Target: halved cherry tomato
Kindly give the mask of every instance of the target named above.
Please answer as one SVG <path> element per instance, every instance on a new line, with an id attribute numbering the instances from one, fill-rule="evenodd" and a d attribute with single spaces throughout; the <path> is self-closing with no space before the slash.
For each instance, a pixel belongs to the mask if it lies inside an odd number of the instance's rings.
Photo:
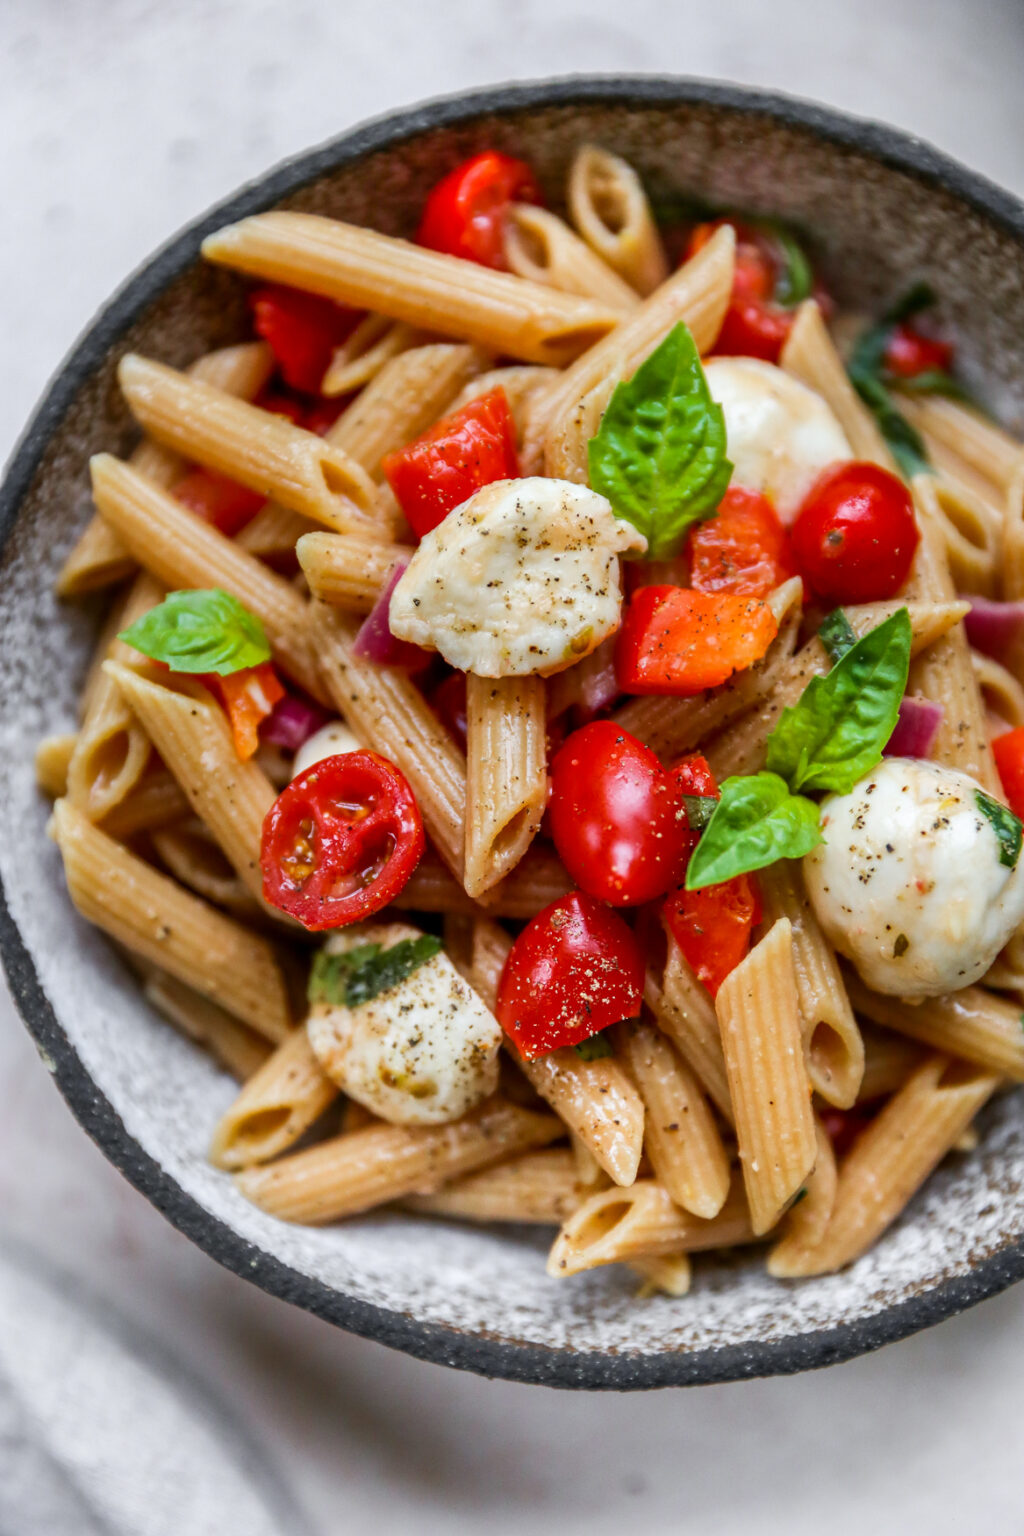
<path id="1" fill-rule="evenodd" d="M 1024 819 L 1024 725 L 1000 735 L 991 742 L 1001 782 L 1010 808 L 1018 818 Z"/>
<path id="2" fill-rule="evenodd" d="M 887 341 L 883 357 L 883 367 L 889 374 L 908 379 L 926 371 L 934 370 L 948 372 L 952 364 L 954 349 L 951 343 L 923 335 L 911 324 L 904 322 L 894 326 Z"/>
<path id="3" fill-rule="evenodd" d="M 572 733 L 557 753 L 551 766 L 550 830 L 558 852 L 572 880 L 588 894 L 617 906 L 636 905 L 656 898 L 679 880 L 688 848 L 687 824 L 674 783 L 650 748 L 610 721 L 596 721 Z"/>
<path id="4" fill-rule="evenodd" d="M 334 351 L 347 337 L 361 318 L 358 312 L 338 305 L 328 299 L 280 284 L 267 284 L 256 288 L 249 296 L 256 331 L 270 346 L 285 382 L 293 388 L 310 393 L 317 393 Z"/>
<path id="5" fill-rule="evenodd" d="M 421 246 L 497 269 L 507 269 L 504 251 L 504 219 L 509 205 L 514 202 L 538 203 L 542 200 L 539 186 L 530 167 L 525 162 L 495 151 L 485 151 L 456 166 L 429 193 L 416 239 Z"/>
<path id="6" fill-rule="evenodd" d="M 514 427 L 505 392 L 499 387 L 475 399 L 437 424 L 415 441 L 383 458 L 382 468 L 413 531 L 421 538 L 479 489 L 495 481 L 518 477 L 519 471 Z"/>
<path id="7" fill-rule="evenodd" d="M 575 1045 L 612 1024 L 640 1014 L 644 979 L 644 956 L 633 934 L 619 916 L 586 894 L 575 892 L 554 902 L 529 922 L 513 944 L 500 983 L 496 1011 L 500 1024 L 526 1059 L 533 1059 L 563 1047 Z"/>
<path id="8" fill-rule="evenodd" d="M 259 744 L 259 725 L 272 713 L 275 706 L 286 694 L 271 662 L 266 662 L 254 667 L 245 668 L 225 676 L 212 673 L 200 675 L 200 679 L 218 699 L 228 716 L 239 760 L 245 761 L 255 753 Z"/>
<path id="9" fill-rule="evenodd" d="M 786 530 L 778 518 L 770 501 L 762 493 L 741 487 L 729 487 L 715 516 L 696 525 L 689 537 L 690 581 L 693 588 L 706 592 L 724 592 L 761 598 L 797 573 Z"/>
<path id="10" fill-rule="evenodd" d="M 216 472 L 202 468 L 193 468 L 173 488 L 172 493 L 176 499 L 229 538 L 233 537 L 250 522 L 266 501 L 265 497 Z"/>
<path id="11" fill-rule="evenodd" d="M 803 577 L 816 594 L 827 601 L 861 603 L 893 598 L 906 580 L 919 540 L 912 500 L 904 483 L 890 472 L 870 462 L 845 461 L 824 470 L 803 501 L 790 533 L 793 551 Z"/>
<path id="12" fill-rule="evenodd" d="M 413 791 L 393 763 L 373 752 L 359 751 L 323 759 L 296 777 L 279 796 L 264 819 L 261 852 L 264 898 L 314 932 L 341 927 L 373 915 L 399 894 L 416 868 L 425 846 L 423 827 Z"/>
<path id="13" fill-rule="evenodd" d="M 692 696 L 726 681 L 731 675 L 761 659 L 779 629 L 772 610 L 763 600 L 722 593 L 707 593 L 670 586 L 654 586 L 640 589 L 630 601 L 617 639 L 616 665 L 620 689 L 626 693 Z"/>
<path id="14" fill-rule="evenodd" d="M 769 236 L 734 219 L 719 219 L 699 226 L 692 233 L 686 255 L 690 257 L 698 251 L 723 224 L 732 224 L 737 235 L 733 288 L 729 306 L 713 350 L 713 354 L 749 356 L 776 363 L 793 324 L 794 312 L 773 302 L 777 275 L 775 254 Z"/>

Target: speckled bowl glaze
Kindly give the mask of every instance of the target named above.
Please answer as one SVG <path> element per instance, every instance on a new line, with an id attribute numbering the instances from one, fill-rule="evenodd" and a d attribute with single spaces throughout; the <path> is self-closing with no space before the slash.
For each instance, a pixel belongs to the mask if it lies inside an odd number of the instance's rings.
<path id="1" fill-rule="evenodd" d="M 431 183 L 460 158 L 489 144 L 530 158 L 555 200 L 573 149 L 589 139 L 627 155 L 655 191 L 783 215 L 811 231 L 830 286 L 845 303 L 871 305 L 919 276 L 931 279 L 959 336 L 964 363 L 1011 426 L 1024 427 L 1024 207 L 1004 193 L 908 136 L 794 101 L 696 80 L 575 78 L 485 91 L 388 116 L 273 170 L 177 236 L 127 283 L 81 339 L 51 384 L 8 470 L 0 501 L 4 572 L 0 590 L 0 727 L 7 788 L 0 802 L 0 946 L 18 1006 L 74 1114 L 119 1168 L 171 1221 L 220 1262 L 266 1289 L 341 1326 L 418 1356 L 486 1374 L 567 1387 L 624 1389 L 718 1381 L 827 1365 L 896 1340 L 1002 1289 L 1024 1273 L 1024 1118 L 1016 1095 L 999 1098 L 985 1114 L 979 1151 L 950 1160 L 875 1250 L 842 1275 L 793 1284 L 775 1282 L 751 1259 L 702 1262 L 690 1297 L 636 1302 L 632 1277 L 613 1269 L 567 1283 L 548 1280 L 542 1266 L 548 1235 L 379 1216 L 320 1231 L 279 1225 L 245 1203 L 204 1158 L 211 1128 L 234 1092 L 231 1082 L 149 1011 L 116 954 L 71 910 L 33 776 L 32 745 L 45 733 L 69 728 L 97 614 L 54 602 L 53 575 L 89 513 L 88 455 L 128 448 L 133 430 L 113 384 L 117 359 L 131 348 L 179 365 L 240 335 L 243 315 L 238 281 L 196 261 L 202 236 L 222 224 L 275 205 L 311 210 L 406 234 Z"/>

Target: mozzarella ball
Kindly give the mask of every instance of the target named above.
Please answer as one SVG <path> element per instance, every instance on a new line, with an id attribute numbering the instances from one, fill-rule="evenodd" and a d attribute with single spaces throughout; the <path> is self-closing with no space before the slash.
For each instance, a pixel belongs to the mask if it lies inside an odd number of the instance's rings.
<path id="1" fill-rule="evenodd" d="M 1012 869 L 1001 862 L 1001 847 L 993 824 L 979 806 L 980 785 L 965 773 L 922 760 L 887 758 L 848 794 L 829 796 L 822 804 L 821 827 L 825 841 L 803 859 L 807 888 L 818 921 L 835 947 L 852 961 L 868 986 L 881 993 L 917 1000 L 953 992 L 980 979 L 1024 917 L 1024 873 L 1020 857 Z"/>
<path id="2" fill-rule="evenodd" d="M 712 397 L 721 405 L 725 419 L 728 457 L 734 466 L 732 484 L 765 493 L 772 501 L 781 522 L 791 525 L 806 495 L 823 470 L 836 461 L 855 457 L 844 433 L 828 405 L 817 393 L 769 362 L 749 358 L 725 357 L 706 360 L 703 368 Z"/>
<path id="3" fill-rule="evenodd" d="M 323 1070 L 344 1092 L 378 1116 L 397 1125 L 425 1125 L 455 1121 L 497 1088 L 502 1028 L 443 951 L 422 964 L 400 983 L 355 1007 L 319 1002 L 312 1006 L 307 1023 L 309 1042 Z M 401 923 L 353 926 L 332 934 L 325 946 L 328 954 L 342 954 L 358 946 L 379 943 L 385 951 L 401 941 L 421 936 L 417 930 Z"/>
<path id="4" fill-rule="evenodd" d="M 486 677 L 554 674 L 582 659 L 618 628 L 622 601 L 618 555 L 646 550 L 646 540 L 627 522 L 616 518 L 608 500 L 585 487 L 556 479 L 535 477 L 494 482 L 478 491 L 425 536 L 393 592 L 390 604 L 390 628 L 396 636 L 440 653 L 451 666 Z"/>
<path id="5" fill-rule="evenodd" d="M 329 722 L 308 738 L 295 754 L 292 771 L 293 778 L 318 762 L 332 756 L 349 753 L 361 750 L 361 745 L 343 720 L 337 719 Z"/>

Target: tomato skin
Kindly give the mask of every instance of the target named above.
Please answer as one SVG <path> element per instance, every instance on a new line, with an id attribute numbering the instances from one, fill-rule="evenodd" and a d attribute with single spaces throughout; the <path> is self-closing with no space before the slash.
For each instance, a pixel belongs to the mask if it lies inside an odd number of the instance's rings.
<path id="1" fill-rule="evenodd" d="M 548 811 L 551 836 L 572 880 L 585 892 L 614 906 L 631 906 L 655 899 L 680 878 L 681 862 L 688 849 L 688 830 L 674 783 L 650 748 L 609 721 L 596 721 L 572 733 L 554 757 L 551 769 L 551 796 Z"/>
<path id="2" fill-rule="evenodd" d="M 485 151 L 455 166 L 429 193 L 416 237 L 417 243 L 430 249 L 499 270 L 507 270 L 504 249 L 504 219 L 509 205 L 514 202 L 540 203 L 542 199 L 539 187 L 529 164 L 496 151 Z"/>
<path id="3" fill-rule="evenodd" d="M 1024 725 L 1000 735 L 993 740 L 992 747 L 1001 782 L 1010 808 L 1018 818 L 1024 819 Z"/>
<path id="4" fill-rule="evenodd" d="M 895 475 L 870 462 L 848 461 L 827 468 L 812 487 L 801 506 L 791 531 L 792 548 L 803 578 L 818 597 L 828 601 L 861 603 L 884 600 L 895 596 L 907 578 L 920 537 L 909 491 Z"/>
<path id="5" fill-rule="evenodd" d="M 764 600 L 725 593 L 707 593 L 671 586 L 650 586 L 639 589 L 629 603 L 616 643 L 616 667 L 620 691 L 633 694 L 662 694 L 689 697 L 727 681 L 731 675 L 760 659 L 778 632 L 778 622 Z"/>
<path id="6" fill-rule="evenodd" d="M 275 706 L 286 694 L 271 661 L 253 667 L 245 668 L 225 676 L 214 674 L 198 674 L 200 680 L 214 694 L 227 714 L 239 760 L 245 761 L 254 755 L 259 745 L 259 725 L 272 713 Z"/>
<path id="7" fill-rule="evenodd" d="M 394 764 L 374 752 L 361 751 L 325 758 L 297 776 L 280 794 L 264 820 L 261 847 L 264 899 L 314 932 L 343 927 L 373 915 L 397 896 L 410 878 L 424 851 L 425 839 L 419 809 L 409 784 Z"/>
<path id="8" fill-rule="evenodd" d="M 504 390 L 499 387 L 474 400 L 442 420 L 415 441 L 384 457 L 381 467 L 411 527 L 420 539 L 441 523 L 448 514 L 486 484 L 519 476 L 519 469 L 514 426 Z"/>
<path id="9" fill-rule="evenodd" d="M 198 467 L 191 470 L 173 487 L 172 494 L 180 502 L 227 537 L 232 538 L 246 526 L 265 503 L 265 497 L 214 471 Z"/>
<path id="10" fill-rule="evenodd" d="M 761 493 L 741 487 L 729 487 L 715 516 L 695 526 L 689 537 L 690 585 L 697 590 L 762 597 L 797 573 L 786 529 L 778 518 L 769 499 Z"/>
<path id="11" fill-rule="evenodd" d="M 285 382 L 293 388 L 309 393 L 317 393 L 335 348 L 347 338 L 360 318 L 358 312 L 341 307 L 328 299 L 280 284 L 265 284 L 253 290 L 249 296 L 255 331 L 269 344 Z"/>
<path id="12" fill-rule="evenodd" d="M 645 971 L 643 954 L 632 932 L 618 915 L 584 893 L 576 892 L 557 900 L 530 921 L 515 941 L 502 974 L 496 1008 L 499 1024 L 528 1061 L 566 1046 L 575 1045 L 614 1023 L 640 1014 Z"/>
<path id="13" fill-rule="evenodd" d="M 933 370 L 948 372 L 952 364 L 954 349 L 951 343 L 925 336 L 908 323 L 904 322 L 893 327 L 888 339 L 883 358 L 883 366 L 888 373 L 897 377 L 910 379 L 923 372 Z"/>
<path id="14" fill-rule="evenodd" d="M 776 261 L 770 237 L 735 219 L 719 219 L 699 226 L 691 234 L 686 254 L 688 258 L 695 254 L 721 226 L 730 224 L 735 228 L 737 239 L 733 286 L 729 305 L 711 354 L 722 356 L 749 356 L 776 364 L 792 327 L 795 314 L 772 301 L 776 283 Z"/>

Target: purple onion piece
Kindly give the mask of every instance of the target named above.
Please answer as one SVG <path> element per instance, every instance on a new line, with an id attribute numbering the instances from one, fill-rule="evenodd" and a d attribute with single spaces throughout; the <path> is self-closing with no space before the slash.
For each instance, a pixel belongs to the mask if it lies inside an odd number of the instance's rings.
<path id="1" fill-rule="evenodd" d="M 927 756 L 944 714 L 943 706 L 930 700 L 907 694 L 900 703 L 898 720 L 889 741 L 883 750 L 883 755 L 889 757 L 923 758 Z"/>
<path id="2" fill-rule="evenodd" d="M 327 714 L 317 707 L 291 695 L 285 695 L 276 705 L 261 727 L 260 735 L 262 740 L 292 753 L 297 752 L 305 742 L 325 724 L 328 718 Z"/>
<path id="3" fill-rule="evenodd" d="M 389 619 L 390 600 L 395 588 L 408 565 L 407 559 L 396 562 L 376 601 L 360 628 L 353 646 L 353 654 L 378 665 L 390 665 L 417 672 L 430 663 L 430 654 L 419 647 L 396 637 L 391 631 Z"/>
<path id="4" fill-rule="evenodd" d="M 963 621 L 970 644 L 979 652 L 1002 661 L 1024 635 L 1024 601 L 1011 601 L 1003 602 L 972 595 L 970 610 Z"/>

